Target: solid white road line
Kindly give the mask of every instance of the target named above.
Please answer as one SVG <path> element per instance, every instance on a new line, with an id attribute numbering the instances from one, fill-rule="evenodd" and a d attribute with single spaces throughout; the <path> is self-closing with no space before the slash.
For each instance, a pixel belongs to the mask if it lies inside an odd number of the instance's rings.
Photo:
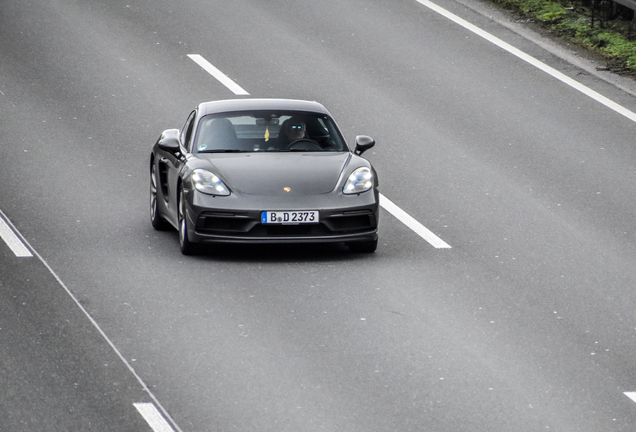
<path id="1" fill-rule="evenodd" d="M 383 195 L 380 195 L 380 205 L 386 210 L 399 220 L 434 247 L 438 249 L 445 248 L 452 248 L 448 244 L 404 211 Z"/>
<path id="2" fill-rule="evenodd" d="M 85 308 L 43 257 L 24 240 L 26 245 L 47 269 L 90 322 L 93 326 L 124 364 L 142 387 L 145 392 L 154 402 L 154 407 L 158 407 L 163 414 L 163 418 L 169 420 L 176 432 L 182 432 L 182 431 L 153 393 L 148 386 L 138 374 L 127 359 L 123 355 L 95 320 Z M 0 210 L 0 216 L 4 216 Z M 172 428 L 165 431 L 173 431 Z"/>
<path id="3" fill-rule="evenodd" d="M 215 78 L 229 89 L 236 95 L 249 96 L 249 93 L 242 88 L 204 58 L 198 54 L 188 54 L 188 57 L 201 66 L 205 70 Z"/>
<path id="4" fill-rule="evenodd" d="M 17 257 L 32 257 L 33 255 L 16 234 L 14 231 L 4 219 L 7 219 L 0 210 L 0 236 L 13 252 Z"/>
<path id="5" fill-rule="evenodd" d="M 100 334 L 137 380 L 145 391 L 156 403 L 135 403 L 134 405 L 155 432 L 176 432 L 166 420 L 165 417 L 169 419 L 177 430 L 177 432 L 182 432 L 151 391 L 114 344 L 84 307 L 44 259 L 35 250 L 33 252 L 71 298 L 88 319 L 94 327 Z M 13 226 L 9 226 L 10 222 L 4 213 L 0 209 L 0 236 L 9 246 L 18 257 L 32 257 L 33 255 L 30 251 L 30 246 L 26 240 L 22 241 L 16 234 L 17 230 Z M 164 415 L 163 417 L 157 409 L 156 405 L 160 407 Z"/>
<path id="6" fill-rule="evenodd" d="M 143 417 L 149 425 L 154 432 L 174 432 L 173 428 L 172 428 L 156 408 L 153 403 L 135 403 L 133 404 L 138 411 Z"/>
<path id="7" fill-rule="evenodd" d="M 559 80 L 609 108 L 635 122 L 636 122 L 636 113 L 631 111 L 573 79 L 518 49 L 487 32 L 457 16 L 445 9 L 427 0 L 416 0 L 421 4 L 456 23 L 470 31 L 494 44 Z"/>

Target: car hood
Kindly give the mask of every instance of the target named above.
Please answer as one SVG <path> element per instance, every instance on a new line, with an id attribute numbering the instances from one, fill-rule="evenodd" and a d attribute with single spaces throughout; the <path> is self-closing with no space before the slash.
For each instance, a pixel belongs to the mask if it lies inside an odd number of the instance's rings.
<path id="1" fill-rule="evenodd" d="M 266 196 L 276 196 L 315 195 L 329 193 L 336 188 L 344 169 L 350 161 L 352 155 L 348 152 L 334 153 L 261 152 L 255 153 L 201 155 L 213 165 L 212 169 L 226 184 L 230 189 L 238 193 L 244 194 Z"/>

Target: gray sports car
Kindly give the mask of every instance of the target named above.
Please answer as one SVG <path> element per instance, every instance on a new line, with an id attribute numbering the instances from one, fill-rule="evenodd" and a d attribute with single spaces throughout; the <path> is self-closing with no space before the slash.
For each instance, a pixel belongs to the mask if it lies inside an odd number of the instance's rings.
<path id="1" fill-rule="evenodd" d="M 354 150 L 348 146 L 328 111 L 318 102 L 277 99 L 239 99 L 202 103 L 191 112 L 182 128 L 165 130 L 153 146 L 150 158 L 150 214 L 153 227 L 159 230 L 172 226 L 179 231 L 180 247 L 183 254 L 193 254 L 201 243 L 288 243 L 343 242 L 354 252 L 373 252 L 377 249 L 378 233 L 379 199 L 377 174 L 369 162 L 359 155 L 374 146 L 375 141 L 367 136 L 357 136 Z"/>

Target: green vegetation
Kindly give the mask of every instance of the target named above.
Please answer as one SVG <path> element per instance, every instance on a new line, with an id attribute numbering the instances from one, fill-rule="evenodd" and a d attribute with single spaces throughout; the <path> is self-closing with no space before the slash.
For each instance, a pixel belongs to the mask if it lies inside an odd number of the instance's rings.
<path id="1" fill-rule="evenodd" d="M 618 16 L 607 18 L 611 14 L 602 10 L 595 10 L 593 15 L 591 8 L 580 1 L 572 0 L 491 0 L 495 3 L 520 15 L 524 18 L 538 23 L 552 34 L 566 39 L 570 42 L 583 47 L 594 53 L 602 56 L 613 70 L 636 75 L 636 41 L 634 36 L 635 26 L 632 13 L 628 11 L 629 21 Z"/>

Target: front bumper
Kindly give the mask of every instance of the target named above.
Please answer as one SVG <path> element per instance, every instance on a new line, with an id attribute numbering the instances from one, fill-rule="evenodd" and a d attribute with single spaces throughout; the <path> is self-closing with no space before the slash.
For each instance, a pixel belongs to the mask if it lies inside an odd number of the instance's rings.
<path id="1" fill-rule="evenodd" d="M 194 191 L 187 201 L 194 203 L 186 207 L 189 221 L 188 237 L 190 241 L 200 243 L 320 243 L 374 241 L 378 239 L 379 203 L 377 190 L 356 196 L 335 196 L 330 194 L 311 197 L 280 198 L 274 197 L 251 197 L 247 199 L 228 199 L 224 197 L 213 198 Z M 261 219 L 261 211 L 282 211 L 319 210 L 320 222 L 316 224 L 262 224 Z M 245 208 L 249 201 L 251 208 Z"/>

